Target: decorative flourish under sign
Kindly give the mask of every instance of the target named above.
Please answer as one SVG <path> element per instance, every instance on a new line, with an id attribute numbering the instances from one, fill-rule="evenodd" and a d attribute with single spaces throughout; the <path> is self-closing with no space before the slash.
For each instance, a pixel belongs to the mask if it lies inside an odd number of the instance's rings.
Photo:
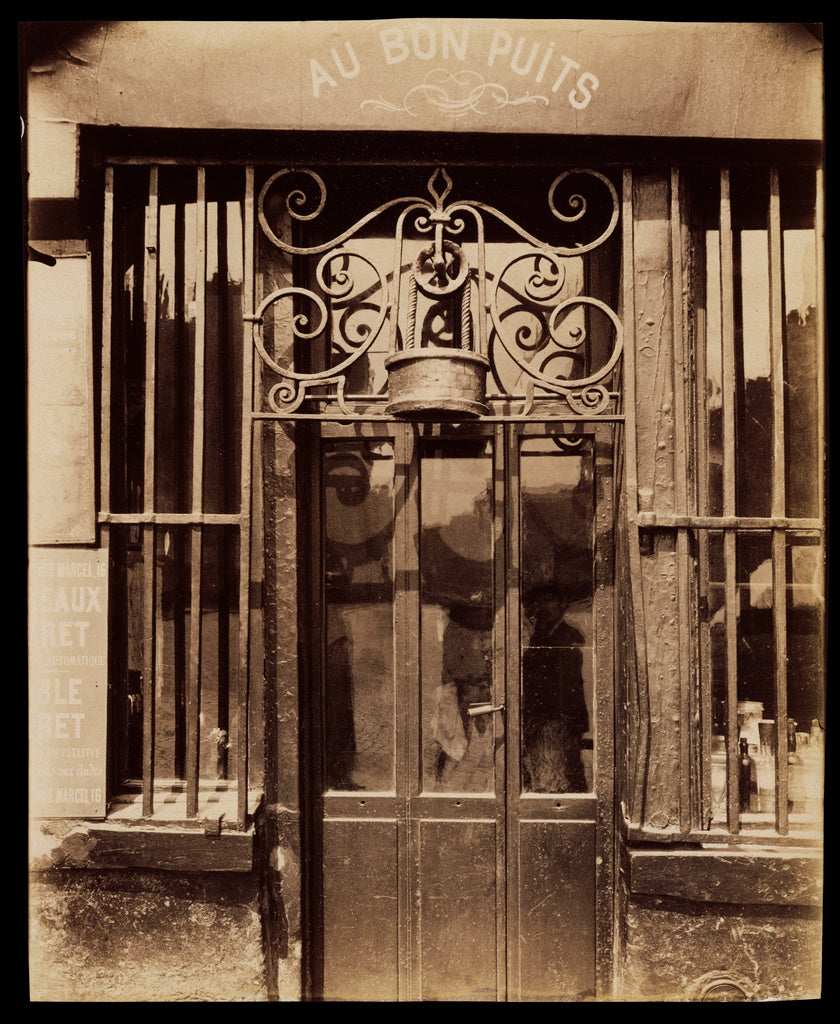
<path id="1" fill-rule="evenodd" d="M 549 101 L 546 96 L 527 94 L 515 99 L 511 98 L 506 88 L 500 84 L 486 82 L 481 74 L 472 70 L 463 70 L 453 73 L 438 67 L 428 73 L 422 83 L 408 90 L 401 105 L 382 99 L 368 99 L 361 102 L 361 109 L 372 108 L 398 113 L 406 113 L 412 116 L 418 116 L 423 112 L 418 108 L 423 104 L 427 104 L 449 115 L 459 118 L 471 112 L 481 115 L 497 112 L 505 107 L 537 103 L 548 105 Z"/>
<path id="2" fill-rule="evenodd" d="M 353 399 L 388 400 L 387 413 L 412 415 L 445 411 L 470 415 L 485 414 L 485 373 L 493 374 L 497 398 L 521 403 L 518 415 L 528 414 L 536 397 L 562 399 L 569 413 L 591 417 L 604 413 L 617 395 L 609 389 L 622 352 L 622 325 L 606 302 L 580 293 L 584 282 L 582 257 L 602 245 L 613 233 L 620 215 L 617 194 L 608 177 L 588 169 L 566 170 L 555 177 L 547 192 L 548 209 L 555 221 L 579 231 L 592 202 L 599 212 L 590 240 L 558 245 L 541 240 L 497 208 L 477 200 L 448 201 L 454 184 L 446 170 L 438 167 L 426 182 L 429 197 L 404 196 L 386 201 L 330 240 L 307 246 L 291 244 L 291 226 L 316 220 L 326 204 L 327 190 L 323 177 L 311 170 L 285 168 L 268 177 L 260 192 L 257 213 L 267 240 L 289 256 L 318 258 L 307 276 L 296 275 L 295 282 L 270 292 L 251 317 L 254 344 L 264 366 L 279 378 L 264 391 L 270 410 L 280 416 L 294 414 L 306 398 L 336 402 L 342 414 L 354 414 L 348 403 L 348 380 L 358 392 L 360 379 L 369 386 Z M 373 346 L 386 370 L 390 379 L 370 390 Z M 367 227 L 390 211 L 396 223 L 384 233 Z M 593 355 L 593 318 L 604 318 L 597 332 L 597 356 Z M 485 239 L 489 220 L 494 222 L 492 244 Z M 292 311 L 284 316 L 277 311 L 282 304 Z M 500 231 L 509 241 L 498 245 Z"/>

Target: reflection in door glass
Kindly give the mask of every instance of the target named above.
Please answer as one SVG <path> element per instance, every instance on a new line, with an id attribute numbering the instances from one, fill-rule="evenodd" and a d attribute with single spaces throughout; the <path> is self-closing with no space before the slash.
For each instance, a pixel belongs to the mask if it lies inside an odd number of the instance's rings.
<path id="1" fill-rule="evenodd" d="M 495 734 L 501 723 L 499 715 L 489 710 L 493 705 L 492 623 L 493 561 L 492 451 L 489 442 L 481 439 L 428 444 L 421 454 L 421 639 L 423 750 L 423 784 L 426 791 L 475 793 L 492 791 L 493 784 Z M 484 705 L 485 713 L 470 715 L 473 705 Z"/>
<path id="2" fill-rule="evenodd" d="M 524 440 L 520 449 L 522 642 L 521 691 L 522 781 L 525 792 L 592 792 L 592 760 L 593 734 L 590 726 L 593 690 L 592 604 L 593 589 L 593 476 L 591 443 L 583 439 L 537 438 Z"/>
<path id="3" fill-rule="evenodd" d="M 325 532 L 324 547 L 325 636 L 324 681 L 324 740 L 327 789 L 392 791 L 394 786 L 394 708 L 392 600 L 393 447 L 389 441 L 364 442 L 336 442 L 323 446 L 322 469 Z"/>

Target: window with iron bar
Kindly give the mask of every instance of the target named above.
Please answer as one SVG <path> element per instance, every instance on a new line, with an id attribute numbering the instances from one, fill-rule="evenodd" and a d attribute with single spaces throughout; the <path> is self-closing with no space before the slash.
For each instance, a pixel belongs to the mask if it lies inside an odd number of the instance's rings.
<path id="1" fill-rule="evenodd" d="M 703 518 L 695 523 L 703 712 L 704 821 L 709 829 L 747 836 L 819 835 L 822 824 L 826 717 L 823 377 L 822 177 L 818 168 L 723 168 L 716 179 L 705 180 L 701 218 L 705 260 L 701 327 L 697 335 L 697 509 Z"/>
<path id="2" fill-rule="evenodd" d="M 249 303 L 250 271 L 245 243 L 245 171 L 219 168 L 139 165 L 108 168 L 106 175 L 103 310 L 101 524 L 111 563 L 110 692 L 110 816 L 116 820 L 224 819 L 224 823 L 244 825 L 250 813 L 249 772 L 254 773 L 260 733 L 249 742 L 249 672 L 249 580 L 250 510 L 243 482 L 251 471 L 242 449 L 243 315 Z"/>
<path id="3" fill-rule="evenodd" d="M 819 843 L 822 832 L 826 720 L 823 352 L 822 175 L 814 166 L 771 167 L 754 165 L 670 171 L 670 232 L 673 333 L 673 477 L 659 495 L 643 489 L 628 494 L 630 565 L 625 591 L 634 592 L 635 625 L 644 624 L 629 692 L 632 766 L 628 774 L 626 813 L 632 836 L 703 842 Z M 651 570 L 658 545 L 669 553 L 680 625 L 676 769 L 679 780 L 675 814 L 648 815 L 654 714 L 650 705 L 651 678 L 658 667 L 645 663 L 644 637 L 656 632 L 636 578 Z M 628 480 L 636 481 L 635 461 L 642 434 L 628 425 Z M 632 294 L 623 315 L 632 316 Z M 636 528 L 637 559 L 631 558 Z"/>

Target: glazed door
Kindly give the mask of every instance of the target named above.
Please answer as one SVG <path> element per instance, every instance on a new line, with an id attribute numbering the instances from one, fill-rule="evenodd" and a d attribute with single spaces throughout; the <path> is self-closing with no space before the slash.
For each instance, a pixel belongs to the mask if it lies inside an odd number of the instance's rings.
<path id="1" fill-rule="evenodd" d="M 596 493 L 609 493 L 597 476 L 595 435 L 568 436 L 544 426 L 372 424 L 361 427 L 323 426 L 311 452 L 313 622 L 320 624 L 312 653 L 310 870 L 306 913 L 310 996 L 330 1000 L 427 1000 L 586 999 L 596 991 L 596 823 L 599 738 L 595 708 L 604 617 L 597 610 Z"/>

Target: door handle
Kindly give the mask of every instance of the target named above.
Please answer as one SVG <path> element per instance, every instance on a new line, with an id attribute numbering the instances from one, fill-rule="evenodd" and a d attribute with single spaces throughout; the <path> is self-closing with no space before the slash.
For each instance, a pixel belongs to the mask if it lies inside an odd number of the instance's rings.
<path id="1" fill-rule="evenodd" d="M 483 703 L 475 703 L 468 706 L 467 712 L 468 716 L 473 717 L 480 715 L 504 711 L 504 704 L 493 705 L 488 702 Z"/>

